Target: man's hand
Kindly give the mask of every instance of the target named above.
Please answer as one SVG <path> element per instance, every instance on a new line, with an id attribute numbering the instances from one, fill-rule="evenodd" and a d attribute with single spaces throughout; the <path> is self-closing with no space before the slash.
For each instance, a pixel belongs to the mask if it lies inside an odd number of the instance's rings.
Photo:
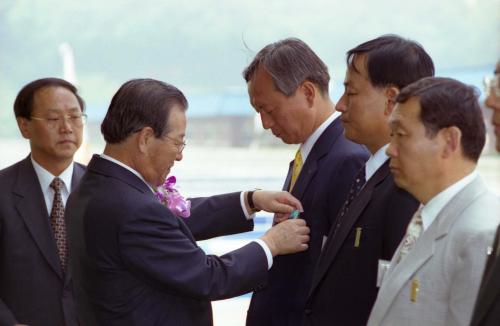
<path id="1" fill-rule="evenodd" d="M 302 205 L 299 200 L 294 197 L 289 193 L 285 191 L 270 191 L 258 190 L 253 193 L 253 201 L 256 208 L 262 210 L 269 212 L 276 213 L 286 214 L 288 216 L 293 210 L 298 209 L 299 211 L 303 211 Z"/>
<path id="2" fill-rule="evenodd" d="M 309 236 L 310 230 L 307 226 L 305 220 L 301 219 L 290 219 L 274 226 L 265 233 L 261 238 L 268 246 L 273 256 L 288 254 L 304 251 L 308 249 Z"/>

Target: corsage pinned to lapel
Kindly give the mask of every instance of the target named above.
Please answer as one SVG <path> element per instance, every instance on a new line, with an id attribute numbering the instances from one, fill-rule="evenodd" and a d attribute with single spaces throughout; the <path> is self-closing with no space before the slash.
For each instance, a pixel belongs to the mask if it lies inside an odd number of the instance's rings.
<path id="1" fill-rule="evenodd" d="M 170 176 L 165 180 L 164 184 L 157 188 L 156 196 L 160 202 L 162 204 L 169 208 L 173 214 L 177 216 L 186 218 L 190 216 L 191 202 L 183 197 L 175 187 L 176 180 L 175 176 Z"/>

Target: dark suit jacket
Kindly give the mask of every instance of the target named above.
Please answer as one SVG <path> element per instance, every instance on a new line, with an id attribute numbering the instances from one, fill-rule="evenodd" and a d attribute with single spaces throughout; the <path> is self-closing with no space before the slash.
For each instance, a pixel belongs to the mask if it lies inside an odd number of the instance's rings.
<path id="1" fill-rule="evenodd" d="M 378 291 L 376 284 L 377 271 L 379 259 L 390 260 L 406 231 L 406 227 L 419 204 L 411 195 L 396 186 L 390 173 L 388 159 L 373 175 L 351 204 L 334 237 L 333 234 L 335 227 L 331 230 L 315 271 L 311 288 L 307 301 L 307 306 L 305 312 L 305 325 L 337 325 L 341 326 L 360 325 L 366 325 L 372 307 Z M 358 246 L 356 246 L 356 233 L 360 233 Z"/>
<path id="2" fill-rule="evenodd" d="M 498 326 L 500 323 L 500 256 L 498 250 L 499 250 L 500 236 L 500 227 L 499 225 L 493 245 L 493 251 L 487 261 L 485 270 L 479 292 L 472 318 L 471 326 Z"/>
<path id="3" fill-rule="evenodd" d="M 16 323 L 28 324 L 33 326 L 40 325 L 52 326 L 57 325 L 77 325 L 76 313 L 72 293 L 69 273 L 63 274 L 61 270 L 56 246 L 50 224 L 50 220 L 39 181 L 29 156 L 27 158 L 5 169 L 0 172 L 0 317 L 0 325 L 12 325 Z M 71 188 L 75 187 L 84 173 L 84 166 L 75 163 Z"/>
<path id="4" fill-rule="evenodd" d="M 191 217 L 186 219 L 176 217 L 164 206 L 160 204 L 148 186 L 132 172 L 110 161 L 94 156 L 80 185 L 67 202 L 66 216 L 69 223 L 70 251 L 70 265 L 72 269 L 78 310 L 85 325 L 140 325 L 212 325 L 212 313 L 210 300 L 223 299 L 251 291 L 267 281 L 267 260 L 263 249 L 254 242 L 221 257 L 207 256 L 197 245 L 194 238 L 198 239 L 251 230 L 254 222 L 246 220 L 240 204 L 239 193 L 194 200 Z"/>
<path id="5" fill-rule="evenodd" d="M 315 265 L 321 251 L 323 237 L 327 235 L 334 218 L 344 202 L 351 184 L 358 170 L 363 166 L 368 154 L 364 147 L 349 141 L 343 136 L 343 128 L 339 118 L 330 124 L 317 141 L 310 152 L 293 189 L 291 193 L 300 200 L 304 208 L 304 217 L 311 231 L 310 236 L 309 249 L 304 252 L 291 255 L 275 257 L 273 265 L 269 273 L 269 281 L 267 286 L 253 294 L 247 316 L 247 326 L 254 326 L 277 325 L 275 326 L 300 325 Z M 290 184 L 292 160 L 287 178 L 283 189 L 288 189 Z"/>

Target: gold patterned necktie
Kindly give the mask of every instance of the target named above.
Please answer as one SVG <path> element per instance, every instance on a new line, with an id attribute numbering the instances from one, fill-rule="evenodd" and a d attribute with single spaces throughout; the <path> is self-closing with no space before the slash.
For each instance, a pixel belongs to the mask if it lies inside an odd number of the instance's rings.
<path id="1" fill-rule="evenodd" d="M 302 159 L 300 148 L 299 148 L 296 153 L 293 165 L 291 181 L 289 190 L 292 191 L 292 190 L 299 175 L 303 164 Z"/>
<path id="2" fill-rule="evenodd" d="M 415 213 L 410 222 L 407 228 L 407 231 L 403 239 L 397 262 L 401 262 L 408 254 L 414 247 L 417 241 L 423 230 L 423 225 L 420 207 Z"/>
<path id="3" fill-rule="evenodd" d="M 61 191 L 63 185 L 63 181 L 57 177 L 51 182 L 50 187 L 55 191 L 53 203 L 50 216 L 50 222 L 52 229 L 58 252 L 60 262 L 63 273 L 66 271 L 67 260 L 68 250 L 67 243 L 66 228 L 64 216 L 64 204 L 62 200 Z"/>

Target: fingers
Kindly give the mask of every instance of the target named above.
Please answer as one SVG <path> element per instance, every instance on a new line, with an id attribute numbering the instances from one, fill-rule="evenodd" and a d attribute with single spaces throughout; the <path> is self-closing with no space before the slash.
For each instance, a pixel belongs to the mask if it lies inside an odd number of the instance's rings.
<path id="1" fill-rule="evenodd" d="M 284 213 L 275 213 L 274 216 L 273 220 L 273 224 L 277 224 L 287 220 L 288 219 L 290 214 Z"/>
<path id="2" fill-rule="evenodd" d="M 260 190 L 255 192 L 254 191 L 253 200 L 257 207 L 264 210 L 269 212 L 280 213 L 290 213 L 296 209 L 303 212 L 303 208 L 299 200 L 294 197 L 289 193 L 285 191 L 266 191 Z"/>

